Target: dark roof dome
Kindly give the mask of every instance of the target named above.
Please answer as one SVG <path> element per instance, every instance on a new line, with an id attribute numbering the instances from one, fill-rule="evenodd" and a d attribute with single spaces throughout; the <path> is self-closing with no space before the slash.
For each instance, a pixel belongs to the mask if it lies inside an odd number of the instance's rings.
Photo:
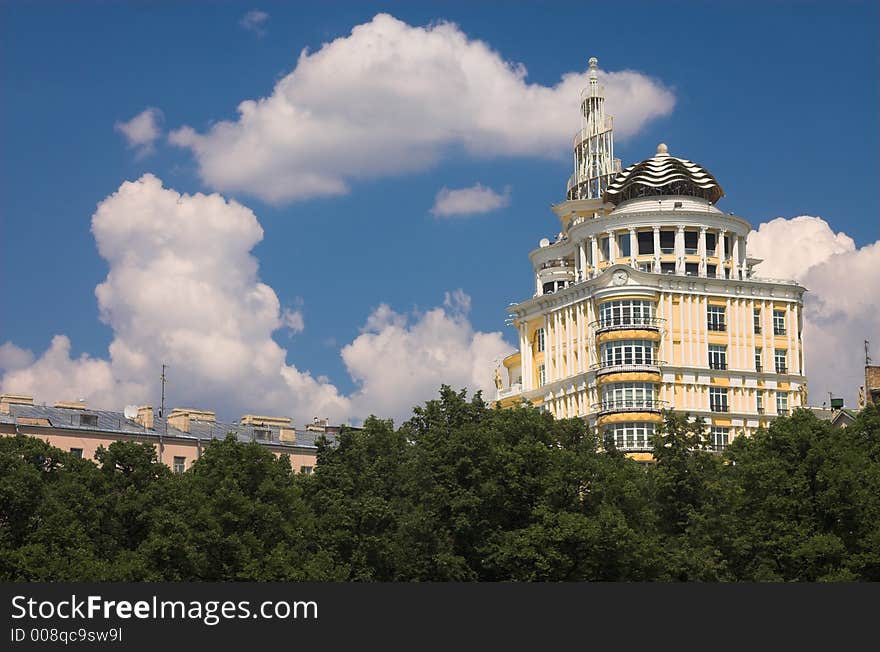
<path id="1" fill-rule="evenodd" d="M 669 155 L 667 145 L 660 143 L 655 156 L 628 167 L 619 173 L 610 184 L 604 194 L 604 201 L 617 205 L 626 200 L 641 197 L 675 195 L 701 197 L 713 204 L 724 196 L 724 192 L 712 174 L 694 162 Z"/>

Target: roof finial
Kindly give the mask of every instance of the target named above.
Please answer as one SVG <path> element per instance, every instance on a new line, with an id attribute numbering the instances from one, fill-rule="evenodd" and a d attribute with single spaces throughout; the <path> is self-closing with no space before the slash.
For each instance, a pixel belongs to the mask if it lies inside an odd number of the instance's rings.
<path id="1" fill-rule="evenodd" d="M 598 71 L 598 59 L 595 57 L 591 57 L 588 62 L 589 66 L 589 80 L 593 81 L 598 79 L 597 69 Z"/>
<path id="2" fill-rule="evenodd" d="M 656 156 L 669 156 L 668 149 L 667 145 L 665 143 L 661 143 L 657 145 Z"/>

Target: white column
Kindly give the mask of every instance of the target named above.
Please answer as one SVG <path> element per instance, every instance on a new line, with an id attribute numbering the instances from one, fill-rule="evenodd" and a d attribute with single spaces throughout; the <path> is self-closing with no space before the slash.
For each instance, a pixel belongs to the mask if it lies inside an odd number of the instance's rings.
<path id="1" fill-rule="evenodd" d="M 707 226 L 700 226 L 700 231 L 698 245 L 698 252 L 700 256 L 700 263 L 699 274 L 702 278 L 707 276 L 707 262 L 706 239 Z"/>
<path id="2" fill-rule="evenodd" d="M 734 236 L 732 244 L 731 261 L 731 279 L 739 278 L 740 265 L 739 262 L 739 251 L 741 238 L 738 236 Z"/>
<path id="3" fill-rule="evenodd" d="M 531 388 L 531 380 L 530 349 L 527 334 L 527 324 L 520 324 L 520 330 L 521 371 L 522 379 L 522 387 L 524 391 Z"/>
<path id="4" fill-rule="evenodd" d="M 590 238 L 591 254 L 592 258 L 591 267 L 591 277 L 594 277 L 598 275 L 598 246 L 597 239 L 595 235 L 591 235 Z"/>
<path id="5" fill-rule="evenodd" d="M 586 280 L 587 276 L 587 259 L 586 255 L 585 244 L 582 240 L 578 245 L 579 258 L 580 264 L 580 276 L 579 280 Z"/>
<path id="6" fill-rule="evenodd" d="M 637 263 L 636 259 L 638 255 L 638 243 L 636 235 L 636 231 L 634 227 L 629 227 L 630 251 L 630 264 L 632 268 L 637 268 Z"/>
<path id="7" fill-rule="evenodd" d="M 719 230 L 718 235 L 718 257 L 719 261 L 716 272 L 716 276 L 719 278 L 724 278 L 724 261 L 726 256 L 725 243 L 724 239 L 727 232 L 726 230 Z"/>
<path id="8" fill-rule="evenodd" d="M 654 273 L 660 273 L 661 269 L 660 260 L 660 226 L 653 226 L 654 258 Z"/>
<path id="9" fill-rule="evenodd" d="M 684 231 L 685 229 L 684 225 L 678 225 L 675 236 L 674 249 L 676 264 L 676 274 L 684 274 L 685 270 L 685 262 Z"/>
<path id="10" fill-rule="evenodd" d="M 612 230 L 605 231 L 609 241 L 608 254 L 609 252 L 609 262 L 614 263 L 619 256 L 619 254 L 615 232 Z"/>

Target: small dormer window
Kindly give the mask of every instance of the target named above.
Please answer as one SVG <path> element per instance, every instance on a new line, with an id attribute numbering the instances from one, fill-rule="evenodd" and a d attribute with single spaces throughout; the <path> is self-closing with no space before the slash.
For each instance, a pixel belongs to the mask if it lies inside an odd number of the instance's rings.
<path id="1" fill-rule="evenodd" d="M 262 441 L 267 441 L 271 440 L 271 430 L 263 428 L 254 428 L 253 432 L 255 440 Z"/>
<path id="2" fill-rule="evenodd" d="M 98 419 L 97 415 L 93 414 L 80 414 L 80 426 L 89 427 L 97 427 L 98 423 Z"/>

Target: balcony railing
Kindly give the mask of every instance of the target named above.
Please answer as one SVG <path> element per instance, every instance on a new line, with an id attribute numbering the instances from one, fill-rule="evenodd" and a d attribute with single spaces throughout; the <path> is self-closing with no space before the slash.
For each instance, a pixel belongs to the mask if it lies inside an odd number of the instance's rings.
<path id="1" fill-rule="evenodd" d="M 709 321 L 707 325 L 709 331 L 723 332 L 726 331 L 726 323 L 722 321 Z"/>
<path id="2" fill-rule="evenodd" d="M 777 408 L 777 414 L 780 416 L 787 416 L 789 413 L 789 409 L 787 408 Z"/>
<path id="3" fill-rule="evenodd" d="M 760 363 L 756 363 L 755 366 L 756 373 L 757 372 L 762 372 L 762 366 Z"/>
<path id="4" fill-rule="evenodd" d="M 778 336 L 782 336 L 786 335 L 786 330 L 783 326 L 783 328 L 778 327 L 774 327 L 774 335 Z"/>
<path id="5" fill-rule="evenodd" d="M 597 376 L 610 373 L 643 372 L 656 373 L 660 373 L 660 366 L 666 363 L 656 360 L 651 361 L 633 362 L 601 362 L 597 364 L 591 365 L 590 369 L 595 372 Z"/>
<path id="6" fill-rule="evenodd" d="M 622 399 L 620 400 L 608 400 L 592 405 L 592 410 L 600 415 L 627 412 L 659 412 L 668 406 L 668 402 L 664 401 L 649 399 Z"/>
<path id="7" fill-rule="evenodd" d="M 627 330 L 634 329 L 659 331 L 662 327 L 665 320 L 660 318 L 650 317 L 642 317 L 628 316 L 630 317 L 611 318 L 601 319 L 591 324 L 597 335 L 603 332 L 617 330 Z"/>
<path id="8" fill-rule="evenodd" d="M 713 412 L 729 412 L 729 405 L 726 403 L 710 403 L 710 410 Z"/>
<path id="9" fill-rule="evenodd" d="M 781 365 L 777 364 L 775 368 L 777 374 L 786 374 L 787 372 L 787 368 L 785 365 Z"/>
<path id="10" fill-rule="evenodd" d="M 758 414 L 765 414 L 765 408 L 763 407 L 757 407 L 756 410 Z"/>
<path id="11" fill-rule="evenodd" d="M 500 399 L 509 396 L 518 394 L 522 392 L 522 383 L 516 383 L 508 387 L 498 390 L 497 394 L 497 398 Z"/>
<path id="12" fill-rule="evenodd" d="M 762 334 L 762 327 L 758 325 L 755 325 L 754 328 L 754 334 Z"/>
<path id="13" fill-rule="evenodd" d="M 715 370 L 727 370 L 727 362 L 714 362 L 710 361 L 709 368 Z"/>

